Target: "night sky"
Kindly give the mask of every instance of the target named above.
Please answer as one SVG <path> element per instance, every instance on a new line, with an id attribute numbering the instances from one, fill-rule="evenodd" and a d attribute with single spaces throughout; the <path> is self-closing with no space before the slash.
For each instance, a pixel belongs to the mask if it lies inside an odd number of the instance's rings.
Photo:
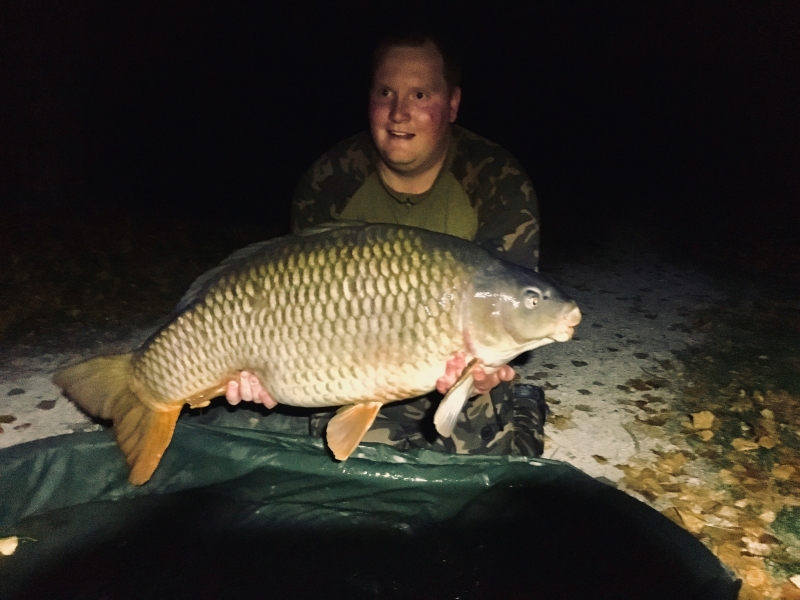
<path id="1" fill-rule="evenodd" d="M 677 243 L 673 247 L 740 260 L 742 253 L 795 256 L 800 197 L 800 4 L 792 1 L 624 2 L 529 2 L 392 3 L 391 10 L 363 0 L 320 3 L 295 0 L 276 10 L 261 2 L 31 2 L 3 2 L 0 24 L 0 198 L 7 218 L 120 211 L 154 219 L 188 218 L 210 222 L 263 224 L 265 236 L 287 230 L 290 198 L 297 179 L 315 158 L 339 140 L 366 128 L 367 65 L 373 43 L 390 24 L 417 14 L 446 29 L 462 47 L 464 99 L 458 123 L 510 149 L 530 173 L 541 202 L 545 247 L 587 246 L 630 233 Z"/>

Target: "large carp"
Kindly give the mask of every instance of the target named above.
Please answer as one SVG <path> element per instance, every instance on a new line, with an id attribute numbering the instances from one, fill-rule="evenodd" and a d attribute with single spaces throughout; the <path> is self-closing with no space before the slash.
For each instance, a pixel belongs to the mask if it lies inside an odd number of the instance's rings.
<path id="1" fill-rule="evenodd" d="M 490 372 L 523 352 L 554 341 L 568 341 L 582 316 L 576 304 L 535 272 L 500 260 L 472 243 L 451 236 L 403 226 L 339 222 L 245 247 L 196 280 L 179 304 L 172 319 L 132 353 L 91 359 L 58 372 L 52 380 L 91 415 L 112 420 L 116 438 L 131 469 L 129 482 L 140 485 L 150 479 L 170 441 L 182 406 L 205 406 L 244 370 L 252 372 L 277 402 L 304 407 L 342 406 L 327 427 L 326 440 L 336 459 L 344 460 L 356 448 L 383 404 L 432 392 L 450 359 L 462 355 L 468 364 L 435 413 L 434 423 L 439 433 L 449 437 L 473 386 L 472 369 L 480 363 Z"/>

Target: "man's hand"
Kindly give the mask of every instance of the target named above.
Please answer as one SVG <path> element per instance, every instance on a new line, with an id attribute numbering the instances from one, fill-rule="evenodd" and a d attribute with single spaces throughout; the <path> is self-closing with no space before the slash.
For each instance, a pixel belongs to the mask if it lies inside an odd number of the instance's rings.
<path id="1" fill-rule="evenodd" d="M 473 371 L 473 391 L 478 394 L 484 394 L 489 392 L 503 381 L 508 382 L 513 380 L 515 375 L 514 369 L 508 365 L 503 365 L 495 370 L 493 374 L 487 374 L 481 366 L 477 366 Z"/>
<path id="2" fill-rule="evenodd" d="M 263 404 L 268 409 L 274 408 L 277 404 L 267 391 L 262 388 L 260 382 L 256 376 L 246 371 L 241 371 L 239 381 L 232 380 L 228 383 L 225 396 L 228 402 L 232 405 L 236 405 L 243 400 L 250 401 Z"/>
<path id="3" fill-rule="evenodd" d="M 474 380 L 472 390 L 475 394 L 484 394 L 489 392 L 502 381 L 512 381 L 515 375 L 514 369 L 508 365 L 504 365 L 498 368 L 491 374 L 487 374 L 481 365 L 477 365 L 472 372 Z M 466 365 L 466 360 L 463 353 L 458 353 L 447 361 L 445 375 L 437 380 L 435 389 L 444 395 L 457 381 Z"/>

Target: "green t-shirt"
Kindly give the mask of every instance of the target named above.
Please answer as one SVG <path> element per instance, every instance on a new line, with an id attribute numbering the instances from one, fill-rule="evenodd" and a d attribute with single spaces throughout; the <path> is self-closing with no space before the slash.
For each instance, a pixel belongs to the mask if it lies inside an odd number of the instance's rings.
<path id="1" fill-rule="evenodd" d="M 295 192 L 292 209 L 292 225 L 294 232 L 333 219 L 360 220 L 370 222 L 385 222 L 415 226 L 446 233 L 470 240 L 503 259 L 535 269 L 539 258 L 539 216 L 537 198 L 529 178 L 514 157 L 499 146 L 458 126 L 452 128 L 452 139 L 446 160 L 431 189 L 422 194 L 403 194 L 390 189 L 380 178 L 376 165 L 378 159 L 369 132 L 363 132 L 338 144 L 317 160 L 301 180 Z"/>

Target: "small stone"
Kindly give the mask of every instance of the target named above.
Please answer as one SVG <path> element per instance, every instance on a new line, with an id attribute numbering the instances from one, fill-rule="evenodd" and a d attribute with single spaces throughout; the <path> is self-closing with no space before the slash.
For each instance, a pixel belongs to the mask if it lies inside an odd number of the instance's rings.
<path id="1" fill-rule="evenodd" d="M 43 410 L 50 410 L 54 408 L 56 404 L 56 400 L 43 400 L 37 404 L 37 408 Z"/>
<path id="2" fill-rule="evenodd" d="M 800 589 L 800 574 L 789 577 L 789 581 L 799 589 Z"/>
<path id="3" fill-rule="evenodd" d="M 7 396 L 13 396 L 23 394 L 25 393 L 25 390 L 21 388 L 12 388 L 7 394 Z"/>

